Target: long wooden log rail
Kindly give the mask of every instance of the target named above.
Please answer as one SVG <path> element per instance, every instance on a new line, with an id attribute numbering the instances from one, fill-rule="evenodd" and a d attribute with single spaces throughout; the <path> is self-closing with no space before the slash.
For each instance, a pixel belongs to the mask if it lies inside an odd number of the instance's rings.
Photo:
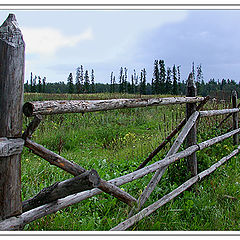
<path id="1" fill-rule="evenodd" d="M 28 117 L 34 116 L 39 114 L 42 115 L 63 114 L 66 113 L 81 113 L 111 110 L 129 108 L 133 108 L 153 106 L 158 106 L 175 104 L 192 103 L 200 102 L 204 100 L 204 97 L 171 97 L 169 98 L 162 98 L 140 99 L 121 99 L 99 100 L 64 100 L 50 101 L 46 101 L 26 102 L 23 106 L 23 110 L 24 114 Z"/>
<path id="2" fill-rule="evenodd" d="M 181 132 L 176 139 L 172 145 L 169 151 L 166 156 L 167 157 L 168 157 L 178 152 L 179 149 L 181 145 L 196 122 L 199 116 L 199 112 L 195 111 L 192 115 L 188 120 L 185 125 Z M 164 173 L 168 166 L 164 166 L 166 167 L 160 168 L 157 170 L 145 189 L 139 198 L 139 202 L 137 210 L 138 212 L 147 200 L 159 182 Z M 133 208 L 129 215 L 131 216 L 134 210 L 134 208 Z"/>
<path id="3" fill-rule="evenodd" d="M 240 132 L 240 128 L 232 131 L 223 135 L 196 145 L 191 146 L 181 152 L 177 153 L 177 151 L 186 137 L 188 133 L 199 117 L 206 117 L 225 114 L 237 113 L 239 110 L 237 107 L 232 109 L 215 110 L 205 111 L 195 111 L 187 122 L 184 118 L 185 126 L 178 136 L 168 154 L 164 159 L 146 167 L 143 167 L 133 172 L 119 178 L 111 180 L 107 182 L 99 178 L 99 183 L 88 187 L 89 188 L 98 187 L 91 190 L 82 192 L 78 185 L 73 191 L 66 191 L 64 195 L 62 190 L 55 190 L 59 184 L 64 186 L 64 183 L 58 183 L 54 184 L 48 188 L 42 190 L 41 192 L 31 199 L 24 201 L 22 208 L 24 213 L 17 217 L 18 218 L 13 217 L 0 222 L 0 230 L 12 230 L 21 228 L 26 224 L 39 218 L 91 197 L 104 191 L 111 194 L 130 205 L 136 201 L 131 195 L 121 190 L 120 191 L 120 195 L 124 192 L 122 197 L 117 196 L 118 186 L 138 179 L 148 174 L 156 171 L 162 174 L 155 174 L 161 177 L 168 165 L 182 158 L 189 156 L 199 150 L 203 149 L 232 136 Z M 48 161 L 52 164 L 57 166 L 75 176 L 82 176 L 78 175 L 88 172 L 85 169 L 78 165 L 65 159 L 57 154 L 30 140 L 32 133 L 36 130 L 42 119 L 41 115 L 36 114 L 33 120 L 23 134 L 22 137 L 25 141 L 25 146 L 32 150 L 34 153 Z M 129 218 L 131 223 L 134 218 L 133 224 L 138 220 L 140 220 L 139 213 Z M 138 210 L 142 207 L 144 203 L 148 198 L 150 194 L 146 194 L 143 199 Z M 111 193 L 102 186 L 112 186 L 113 189 Z M 198 180 L 198 178 L 194 177 L 194 181 L 190 180 L 191 184 L 185 184 L 186 186 L 190 186 Z M 48 201 L 42 201 L 43 196 L 50 196 Z M 209 97 L 203 99 L 199 105 L 200 106 L 209 99 Z M 157 179 L 152 187 L 148 189 L 154 190 L 156 183 L 161 179 Z M 177 190 L 169 195 L 176 197 L 175 192 L 182 192 Z M 163 199 L 160 199 L 161 204 L 157 206 L 162 206 Z M 113 230 L 122 229 L 117 227 L 112 229 Z M 130 201 L 126 201 L 126 194 Z M 180 186 L 181 189 L 187 189 Z M 70 179 L 69 182 L 75 181 Z M 175 102 L 179 104 L 183 102 Z M 85 191 L 88 188 L 84 188 Z M 74 195 L 68 195 L 74 193 Z M 238 152 L 234 154 L 235 156 Z"/>
<path id="4" fill-rule="evenodd" d="M 159 146 L 155 149 L 149 155 L 139 166 L 136 170 L 140 169 L 147 165 L 147 163 L 153 159 L 153 157 L 157 155 L 171 140 L 182 128 L 186 123 L 186 118 L 184 118 L 174 130 L 167 136 L 163 142 L 161 142 Z M 200 102 L 196 109 L 198 111 L 207 103 L 210 98 L 210 96 L 206 96 L 203 101 Z"/>
<path id="5" fill-rule="evenodd" d="M 90 101 L 67 101 L 67 106 L 75 106 L 70 109 L 72 110 L 67 110 L 68 113 L 73 112 L 73 108 L 78 112 L 80 110 L 76 110 L 76 105 L 80 109 L 86 109 L 86 111 L 101 111 L 132 107 L 141 106 L 151 106 L 171 104 L 179 104 L 189 102 L 203 101 L 205 99 L 196 97 L 192 98 L 183 98 L 167 98 L 162 100 L 158 99 L 124 99 L 122 104 L 116 105 L 117 99 L 112 100 Z M 23 139 L 25 139 L 25 146 L 32 150 L 32 152 L 46 160 L 52 164 L 57 166 L 66 171 L 76 176 L 86 171 L 84 168 L 63 158 L 57 154 L 30 140 L 28 137 L 32 135 L 32 134 L 40 123 L 42 118 L 40 114 L 46 114 L 45 110 L 43 110 L 38 107 L 38 113 L 30 114 L 35 116 L 33 120 L 29 125 L 23 134 Z M 138 201 L 129 194 L 114 185 L 110 184 L 103 180 L 102 179 L 99 188 L 105 192 L 110 194 L 131 206 Z M 43 109 L 50 109 L 50 106 L 53 106 L 55 101 L 47 101 L 47 107 L 43 103 Z M 30 103 L 28 102 L 23 105 L 23 111 L 26 116 L 30 116 L 28 111 L 26 111 L 27 107 Z M 55 109 L 53 112 L 48 110 L 48 114 L 64 113 L 62 111 Z M 64 103 L 62 103 L 66 101 L 61 101 L 60 108 L 66 110 Z M 88 102 L 90 109 L 85 108 L 86 102 Z M 103 103 L 104 107 L 102 110 L 101 103 L 99 106 L 99 102 Z M 35 102 L 31 102 L 32 106 L 36 106 Z M 76 104 L 69 104 L 69 102 L 73 102 Z M 25 208 L 23 204 L 23 211 L 25 211 Z M 37 102 L 37 106 L 39 106 L 39 102 Z M 115 104 L 111 105 L 113 101 Z M 48 103 L 51 102 L 51 104 Z M 98 104 L 95 103 L 98 102 Z M 31 206 L 34 207 L 34 205 Z"/>
<path id="6" fill-rule="evenodd" d="M 217 128 L 219 128 L 231 115 L 232 117 L 232 113 L 230 113 L 218 124 Z M 237 108 L 239 108 L 240 106 L 240 101 L 236 107 Z"/>
<path id="7" fill-rule="evenodd" d="M 238 154 L 240 150 L 240 145 L 238 148 L 228 155 L 220 160 L 209 168 L 202 172 L 191 178 L 174 190 L 157 201 L 142 210 L 135 215 L 117 225 L 117 226 L 109 230 L 112 231 L 121 231 L 125 230 L 130 227 L 143 218 L 150 215 L 152 213 L 170 201 L 193 185 L 195 183 L 201 180 L 206 176 L 213 172 L 225 162 Z"/>
<path id="8" fill-rule="evenodd" d="M 92 190 L 86 191 L 58 199 L 57 203 L 54 202 L 45 204 L 37 207 L 33 205 L 33 207 L 29 206 L 31 204 L 25 204 L 32 201 L 30 200 L 26 200 L 23 205 L 24 213 L 16 218 L 8 219 L 0 223 L 0 230 L 9 230 L 18 229 L 24 225 L 32 221 L 49 214 L 93 196 L 102 192 L 100 189 L 95 188 Z M 126 183 L 133 181 L 142 177 L 149 173 L 153 172 L 157 170 L 166 168 L 170 164 L 182 158 L 186 157 L 199 150 L 201 150 L 223 140 L 239 133 L 240 129 L 235 129 L 235 130 L 220 136 L 192 146 L 181 152 L 168 156 L 162 160 L 143 168 L 128 174 L 119 178 L 108 181 L 108 183 L 114 186 L 119 186 Z M 85 169 L 76 164 L 69 161 L 50 151 L 50 158 L 51 164 L 53 164 L 65 170 L 70 169 L 72 170 L 66 170 L 76 176 L 86 171 Z M 195 122 L 198 116 L 203 117 L 231 113 L 240 111 L 237 109 L 226 109 L 222 110 L 216 110 L 195 112 L 192 117 L 188 122 L 189 126 L 184 128 L 185 129 L 190 129 L 188 127 L 193 125 L 192 121 Z M 25 146 L 30 147 L 27 145 L 39 145 L 29 139 L 26 133 L 28 132 L 30 136 L 37 127 L 40 122 L 39 117 L 35 115 L 35 117 L 23 135 L 25 139 Z M 64 169 L 63 166 L 68 166 L 69 163 L 71 168 Z M 186 135 L 185 130 L 178 135 Z M 50 150 L 48 150 L 44 148 L 45 149 L 39 153 Z M 30 149 L 34 149 L 32 146 Z M 32 198 L 36 200 L 36 197 Z M 40 214 L 36 214 L 37 211 Z"/>
<path id="9" fill-rule="evenodd" d="M 1 180 L 0 189 L 4 193 L 0 197 L 0 230 L 18 230 L 23 228 L 26 224 L 98 194 L 105 192 L 115 197 L 133 207 L 128 219 L 110 230 L 114 231 L 125 230 L 166 203 L 209 174 L 225 162 L 238 154 L 240 150 L 240 146 L 230 154 L 201 173 L 197 173 L 197 165 L 196 152 L 211 146 L 233 136 L 233 144 L 238 146 L 238 135 L 240 131 L 238 127 L 238 110 L 236 90 L 232 94 L 232 109 L 200 111 L 209 98 L 197 97 L 196 90 L 192 74 L 189 75 L 188 82 L 187 97 L 158 98 L 146 99 L 127 99 L 93 100 L 87 101 L 83 100 L 59 101 L 27 102 L 22 107 L 23 97 L 24 53 L 25 47 L 20 29 L 18 28 L 15 16 L 11 13 L 0 29 L 0 59 L 3 64 L 0 68 L 0 75 L 5 77 L 0 78 L 0 113 L 2 117 L 0 121 L 0 170 Z M 186 104 L 186 117 L 176 128 L 148 157 L 135 171 L 109 181 L 102 180 L 95 169 L 88 171 L 77 164 L 66 159 L 31 140 L 32 135 L 42 121 L 42 115 L 47 115 L 69 113 L 81 113 L 112 110 L 117 109 L 158 106 L 176 104 L 182 104 Z M 32 152 L 74 176 L 70 179 L 56 183 L 40 191 L 36 196 L 22 202 L 20 196 L 21 191 L 20 184 L 20 162 L 23 146 L 28 147 Z M 180 186 L 151 205 L 141 210 L 142 207 L 160 180 L 167 166 L 186 157 L 193 177 Z M 233 115 L 232 131 L 200 143 L 196 143 L 196 130 L 197 122 L 200 117 L 210 117 L 224 114 Z M 118 187 L 154 172 L 156 172 L 138 201 L 132 196 Z M 181 130 L 165 158 L 147 166 L 147 163 Z M 34 116 L 34 118 L 22 135 L 22 112 L 28 117 Z M 187 147 L 184 151 L 177 152 L 186 138 Z M 11 82 L 9 76 L 14 76 Z M 11 186 L 11 191 L 6 190 Z M 13 97 L 13 93 L 18 96 Z M 3 175 L 4 171 L 8 173 Z"/>
<path id="10" fill-rule="evenodd" d="M 35 220 L 50 214 L 58 211 L 71 205 L 78 203 L 95 195 L 102 193 L 101 189 L 94 188 L 94 189 L 68 196 L 64 198 L 60 199 L 56 202 L 49 203 L 33 209 L 26 212 L 16 217 L 12 217 L 1 222 L 0 223 L 0 230 L 14 230 L 27 224 Z M 138 179 L 161 168 L 163 168 L 169 165 L 174 162 L 186 157 L 197 151 L 204 149 L 224 140 L 240 132 L 240 128 L 230 132 L 206 141 L 190 147 L 178 153 L 172 155 L 143 168 L 128 174 L 109 181 L 108 182 L 117 186 L 120 186 Z M 234 152 L 234 155 L 230 155 L 227 159 L 229 159 L 237 154 L 240 151 Z M 216 168 L 212 166 L 211 168 Z M 207 172 L 210 170 L 206 170 Z"/>

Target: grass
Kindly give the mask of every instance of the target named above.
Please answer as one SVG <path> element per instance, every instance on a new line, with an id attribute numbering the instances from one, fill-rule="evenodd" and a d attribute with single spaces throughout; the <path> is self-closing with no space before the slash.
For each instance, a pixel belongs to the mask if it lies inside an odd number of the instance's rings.
<path id="1" fill-rule="evenodd" d="M 46 116 L 33 136 L 33 140 L 55 152 L 87 169 L 96 169 L 103 180 L 109 180 L 124 175 L 135 170 L 148 155 L 184 117 L 185 105 L 167 106 L 116 110 L 112 111 L 81 114 L 68 114 L 52 116 Z M 240 226 L 240 186 L 239 157 L 235 157 L 196 185 L 196 191 L 187 190 L 173 200 L 130 228 L 129 231 L 158 231 L 173 230 L 196 231 L 229 231 L 239 230 Z M 126 219 L 130 208 L 123 203 L 107 194 L 103 193 L 37 220 L 25 226 L 24 230 L 34 230 L 38 231 L 47 230 L 100 231 L 107 231 Z M 57 167 L 48 164 L 45 160 L 31 153 L 28 149 L 24 149 L 22 157 L 22 198 L 25 200 L 35 195 L 43 188 L 55 183 L 73 177 Z M 186 173 L 186 166 L 185 159 L 171 165 L 147 202 L 146 206 L 154 202 L 177 187 L 190 177 Z M 209 167 L 218 160 L 233 150 L 232 139 L 228 139 L 223 142 L 197 153 L 199 172 Z M 221 117 L 205 118 L 198 123 L 198 143 L 224 133 L 229 126 L 229 122 L 224 125 L 222 129 L 215 129 L 216 121 L 221 121 Z M 96 99 L 127 97 L 133 96 L 110 95 L 100 94 L 79 96 L 73 95 L 26 94 L 25 101 L 56 99 Z M 138 199 L 153 174 L 149 174 L 131 183 L 126 184 L 120 187 Z M 151 162 L 152 163 L 164 157 L 170 147 L 169 143 Z M 209 105 L 205 109 L 221 108 L 228 106 Z M 31 120 L 24 118 L 24 129 Z"/>

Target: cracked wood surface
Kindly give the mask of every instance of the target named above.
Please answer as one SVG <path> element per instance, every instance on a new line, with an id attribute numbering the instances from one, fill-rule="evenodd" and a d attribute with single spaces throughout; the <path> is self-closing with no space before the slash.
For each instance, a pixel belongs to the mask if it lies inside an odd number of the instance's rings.
<path id="1" fill-rule="evenodd" d="M 22 132 L 22 108 L 23 102 L 24 80 L 25 45 L 23 39 L 23 37 L 19 28 L 14 14 L 9 14 L 8 18 L 3 23 L 0 28 L 0 138 L 3 137 L 11 139 L 16 138 L 21 138 Z M 0 156 L 0 174 L 1 178 L 0 185 L 0 219 L 3 219 L 20 214 L 22 213 L 21 194 L 21 155 L 18 153 L 10 156 Z M 2 145 L 2 154 L 5 154 L 7 148 L 10 154 L 13 144 L 8 143 L 8 147 Z"/>
<path id="2" fill-rule="evenodd" d="M 204 97 L 172 97 L 168 98 L 162 98 L 140 99 L 121 99 L 99 100 L 66 100 L 46 101 L 26 102 L 23 107 L 23 113 L 28 117 L 33 116 L 38 114 L 43 115 L 59 114 L 68 113 L 80 113 L 102 111 L 127 108 L 132 108 L 152 106 L 157 106 L 175 104 L 200 102 L 204 100 Z"/>

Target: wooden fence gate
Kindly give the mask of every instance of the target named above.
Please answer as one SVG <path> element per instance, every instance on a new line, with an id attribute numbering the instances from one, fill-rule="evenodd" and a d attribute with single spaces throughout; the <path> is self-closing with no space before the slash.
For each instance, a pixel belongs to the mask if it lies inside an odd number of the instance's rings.
<path id="1" fill-rule="evenodd" d="M 111 229 L 115 231 L 125 230 L 144 217 L 150 214 L 177 196 L 195 183 L 211 173 L 222 164 L 239 153 L 240 146 L 232 152 L 204 171 L 198 174 L 196 152 L 233 136 L 233 145 L 238 145 L 238 134 L 240 130 L 238 126 L 238 114 L 237 95 L 235 90 L 232 95 L 232 109 L 201 111 L 202 106 L 210 99 L 196 96 L 196 88 L 192 74 L 189 74 L 187 85 L 187 97 L 140 99 L 122 99 L 100 100 L 75 100 L 28 102 L 23 105 L 24 65 L 24 52 L 25 47 L 22 35 L 14 15 L 11 13 L 0 28 L 0 155 L 0 230 L 21 230 L 27 224 L 35 220 L 103 192 L 107 193 L 132 207 L 128 219 Z M 171 133 L 142 163 L 136 170 L 123 176 L 107 181 L 101 179 L 96 170 L 87 170 L 77 164 L 66 159 L 31 140 L 31 136 L 41 122 L 43 115 L 70 113 L 81 113 L 129 108 L 157 106 L 186 103 L 186 117 Z M 22 202 L 21 197 L 21 153 L 24 146 L 31 149 L 33 153 L 41 157 L 50 163 L 66 171 L 75 177 L 56 183 L 44 189 L 32 198 Z M 144 208 L 144 204 L 159 182 L 164 172 L 170 164 L 183 158 L 186 158 L 192 177 L 177 188 L 154 203 Z M 197 144 L 197 120 L 201 117 L 214 116 L 228 114 L 220 124 L 232 115 L 232 130 L 222 135 Z M 138 200 L 118 187 L 132 181 L 154 172 L 156 172 Z M 150 165 L 148 163 L 175 135 L 176 138 L 165 158 Z M 22 135 L 22 123 L 23 113 L 28 117 L 34 118 Z M 179 152 L 179 148 L 186 139 L 187 148 Z"/>

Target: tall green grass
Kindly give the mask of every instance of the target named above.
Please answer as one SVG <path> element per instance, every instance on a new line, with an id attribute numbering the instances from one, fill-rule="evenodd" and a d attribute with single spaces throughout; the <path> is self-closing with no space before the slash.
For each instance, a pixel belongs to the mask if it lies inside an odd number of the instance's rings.
<path id="1" fill-rule="evenodd" d="M 96 169 L 103 180 L 109 180 L 126 174 L 135 170 L 148 155 L 172 130 L 185 117 L 185 104 L 168 106 L 115 110 L 111 111 L 82 114 L 68 114 L 52 116 L 46 116 L 33 136 L 33 140 L 40 144 L 87 169 Z M 240 187 L 239 157 L 235 157 L 204 180 L 198 183 L 195 191 L 188 190 L 152 214 L 133 226 L 129 230 L 157 231 L 172 230 L 200 231 L 207 230 L 239 230 L 240 224 L 240 213 L 239 209 Z M 107 194 L 103 193 L 86 200 L 26 225 L 24 230 L 72 230 L 107 231 L 122 221 L 126 219 L 130 209 L 127 205 L 112 197 Z M 24 149 L 22 157 L 22 198 L 25 200 L 35 195 L 43 188 L 55 183 L 72 177 L 71 175 L 52 165 L 32 153 L 28 149 Z M 146 206 L 154 202 L 177 187 L 190 177 L 186 172 L 186 163 L 184 159 L 171 165 L 166 172 L 147 202 Z M 199 165 L 199 171 L 202 171 L 233 150 L 232 139 L 228 139 L 223 142 L 197 153 Z M 226 123 L 222 129 L 216 129 L 216 121 L 220 121 L 222 117 L 200 120 L 198 126 L 198 143 L 224 133 L 228 129 L 230 122 Z M 68 95 L 27 94 L 24 101 L 58 99 L 97 99 L 127 97 L 136 97 L 138 96 L 106 95 L 102 94 L 81 96 L 75 95 Z M 138 199 L 153 174 L 149 174 L 138 180 L 120 187 Z M 154 162 L 163 158 L 169 149 L 169 143 L 150 163 Z M 228 107 L 217 105 L 207 104 L 206 109 Z M 24 117 L 24 129 L 31 120 Z"/>

